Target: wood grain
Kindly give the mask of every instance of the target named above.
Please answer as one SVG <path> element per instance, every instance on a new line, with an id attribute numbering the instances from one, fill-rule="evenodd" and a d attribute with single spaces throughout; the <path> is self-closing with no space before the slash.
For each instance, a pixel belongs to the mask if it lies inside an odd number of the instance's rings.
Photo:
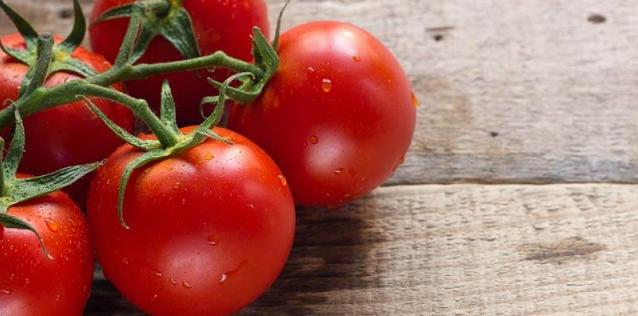
<path id="1" fill-rule="evenodd" d="M 638 190 L 632 185 L 591 184 L 587 185 L 449 185 L 402 186 L 382 188 L 369 197 L 337 211 L 300 210 L 296 244 L 285 271 L 272 289 L 243 314 L 249 315 L 374 315 L 460 314 L 491 315 L 547 314 L 571 312 L 581 314 L 638 314 L 638 242 Z M 125 311 L 128 307 L 120 300 L 110 298 L 113 292 L 103 290 L 107 285 L 99 280 L 92 311 Z"/>
<path id="2" fill-rule="evenodd" d="M 636 182 L 638 178 L 638 100 L 638 17 L 638 8 L 633 1 L 621 0 L 600 1 L 590 0 L 569 1 L 511 0 L 355 0 L 341 1 L 297 0 L 289 7 L 284 22 L 285 28 L 315 19 L 335 19 L 353 22 L 375 34 L 394 52 L 405 68 L 422 103 L 414 143 L 403 168 L 399 169 L 389 184 L 451 183 L 456 182 L 507 183 L 594 182 Z M 39 28 L 63 32 L 69 28 L 70 19 L 58 19 L 59 14 L 70 8 L 69 0 L 7 0 L 36 23 Z M 283 1 L 269 1 L 273 20 Z M 3 15 L 0 19 L 0 32 L 11 29 Z"/>
<path id="3" fill-rule="evenodd" d="M 398 57 L 411 79 L 422 104 L 413 146 L 404 165 L 387 184 L 368 197 L 334 212 L 300 209 L 296 244 L 288 265 L 273 289 L 247 310 L 246 315 L 292 315 L 537 314 L 638 314 L 638 291 L 638 190 L 633 185 L 597 183 L 636 183 L 638 179 L 638 44 L 638 6 L 630 0 L 595 1 L 489 0 L 295 0 L 287 12 L 284 28 L 315 19 L 334 19 L 354 22 L 378 36 Z M 71 25 L 69 0 L 5 0 L 36 23 L 38 29 L 65 33 Z M 123 300 L 98 272 L 88 315 L 136 315 L 135 309 Z M 4 16 L 0 16 L 0 34 L 13 30 Z M 461 182 L 491 183 L 504 185 L 432 185 Z M 269 1 L 273 18 L 283 1 Z M 519 185 L 593 181 L 589 184 Z M 86 13 L 90 10 L 90 0 L 84 0 Z"/>

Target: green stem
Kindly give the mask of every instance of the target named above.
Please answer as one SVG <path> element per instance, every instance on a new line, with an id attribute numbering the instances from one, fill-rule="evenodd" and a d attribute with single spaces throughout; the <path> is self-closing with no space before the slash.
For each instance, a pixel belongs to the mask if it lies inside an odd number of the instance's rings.
<path id="1" fill-rule="evenodd" d="M 163 125 L 159 119 L 152 113 L 145 100 L 134 98 L 122 92 L 90 83 L 84 80 L 75 80 L 63 85 L 50 88 L 46 88 L 42 87 L 33 92 L 28 98 L 18 100 L 17 106 L 23 116 L 27 116 L 42 110 L 64 104 L 81 100 L 83 96 L 100 97 L 122 104 L 130 109 L 151 128 L 163 145 L 172 146 L 178 142 L 178 136 Z M 12 106 L 0 111 L 0 126 L 7 126 L 14 122 Z"/>
<path id="2" fill-rule="evenodd" d="M 23 85 L 20 89 L 20 96 L 28 95 L 31 93 L 43 84 L 47 77 L 53 56 L 53 51 L 54 41 L 51 34 L 46 33 L 41 35 L 37 38 L 37 60 L 35 65 L 29 69 L 29 72 L 26 76 Z"/>
<path id="3" fill-rule="evenodd" d="M 250 72 L 254 74 L 256 78 L 260 78 L 263 74 L 263 70 L 255 65 L 229 56 L 221 50 L 210 55 L 200 57 L 192 59 L 177 61 L 154 64 L 148 64 L 126 65 L 118 69 L 112 68 L 108 71 L 87 79 L 90 83 L 102 86 L 109 86 L 117 82 L 123 81 L 144 79 L 155 75 L 175 72 L 201 70 L 202 69 L 216 67 L 227 68 L 239 72 Z"/>
<path id="4" fill-rule="evenodd" d="M 253 73 L 257 78 L 264 74 L 259 67 L 241 60 L 233 58 L 220 51 L 213 54 L 193 59 L 155 64 L 126 65 L 119 68 L 112 68 L 108 71 L 86 79 L 73 81 L 51 88 L 40 87 L 24 98 L 20 99 L 16 102 L 22 116 L 26 117 L 40 111 L 59 105 L 81 100 L 81 95 L 92 96 L 90 92 L 83 90 L 88 88 L 95 94 L 95 86 L 107 87 L 124 80 L 134 80 L 143 79 L 155 75 L 172 72 L 189 71 L 213 67 L 221 67 L 231 69 L 236 71 Z M 10 108 L 0 109 L 0 128 L 6 127 L 14 122 L 14 116 Z M 116 99 L 115 94 L 107 95 L 103 90 L 100 95 L 92 95 L 111 98 L 115 101 L 129 106 L 136 103 L 131 100 L 137 100 L 119 93 Z"/>
<path id="5" fill-rule="evenodd" d="M 123 66 L 127 63 L 133 50 L 134 44 L 140 29 L 141 17 L 139 14 L 132 14 L 130 18 L 129 25 L 126 32 L 124 37 L 118 54 L 113 64 L 113 68 L 118 69 Z M 133 10 L 138 10 L 137 5 L 133 6 Z"/>

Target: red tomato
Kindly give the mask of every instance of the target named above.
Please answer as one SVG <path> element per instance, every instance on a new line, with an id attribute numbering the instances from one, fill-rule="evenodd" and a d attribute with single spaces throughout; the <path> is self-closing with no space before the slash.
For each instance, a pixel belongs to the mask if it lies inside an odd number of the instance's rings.
<path id="1" fill-rule="evenodd" d="M 269 27 L 266 3 L 262 0 L 189 0 L 182 3 L 190 15 L 194 30 L 202 55 L 211 54 L 221 49 L 231 56 L 248 61 L 252 60 L 252 47 L 251 36 L 253 27 L 258 26 L 267 36 Z M 137 81 L 132 81 L 125 84 L 126 89 L 131 95 L 148 100 L 154 109 L 159 110 L 161 85 L 166 78 L 170 82 L 177 106 L 177 115 L 180 125 L 187 125 L 202 121 L 198 105 L 203 97 L 215 94 L 215 90 L 205 79 L 210 76 L 222 82 L 230 73 L 222 69 L 217 69 L 214 75 L 207 71 L 174 73 Z M 128 18 L 101 22 L 92 25 L 90 29 L 91 43 L 93 50 L 104 55 L 112 63 L 115 59 L 128 25 Z M 138 63 L 155 63 L 184 59 L 175 47 L 162 37 L 157 37 L 150 44 L 144 56 L 140 59 Z M 133 2 L 135 0 L 96 0 L 90 20 L 94 21 L 110 8 Z"/>
<path id="2" fill-rule="evenodd" d="M 416 112 L 409 80 L 392 54 L 380 41 L 365 31 L 350 24 L 335 22 L 315 22 L 296 27 L 282 35 L 279 49 L 280 67 L 260 98 L 254 104 L 234 106 L 230 116 L 229 127 L 248 137 L 267 151 L 279 165 L 288 179 L 296 202 L 301 205 L 328 206 L 344 203 L 367 193 L 383 183 L 402 162 L 411 141 L 415 126 Z"/>
<path id="3" fill-rule="evenodd" d="M 209 140 L 174 157 L 150 164 L 135 171 L 131 177 L 125 195 L 123 214 L 130 229 L 123 228 L 118 221 L 117 211 L 118 185 L 125 166 L 143 153 L 129 145 L 121 146 L 98 171 L 91 187 L 88 204 L 88 215 L 93 234 L 97 256 L 103 267 L 105 275 L 125 297 L 145 312 L 154 315 L 221 315 L 233 313 L 255 300 L 274 282 L 284 265 L 293 241 L 295 224 L 294 207 L 291 194 L 284 178 L 275 164 L 265 152 L 244 137 L 228 130 L 217 128 L 218 135 L 231 138 L 233 145 Z"/>
<path id="4" fill-rule="evenodd" d="M 21 171 L 35 175 L 45 174 L 68 166 L 98 161 L 105 158 L 123 143 L 86 107 L 83 100 L 73 103 L 55 107 L 35 114 L 24 119 L 25 131 L 27 136 L 24 156 L 20 166 Z M 10 105 L 5 100 L 17 100 L 20 85 L 29 67 L 0 52 L 0 109 Z M 110 101 L 101 99 L 92 99 L 100 109 L 120 126 L 130 131 L 133 129 L 133 116 L 129 109 Z M 92 67 L 98 72 L 103 72 L 109 69 L 110 65 L 105 59 L 82 48 L 78 48 L 72 55 Z M 66 189 L 80 206 L 84 206 L 91 176 L 87 176 Z M 49 87 L 59 85 L 67 81 L 82 78 L 78 75 L 65 72 L 56 72 L 48 78 L 45 85 Z M 2 37 L 2 44 L 13 48 L 24 47 L 24 41 L 18 33 Z M 56 37 L 56 42 L 60 41 L 60 37 Z M 121 90 L 120 86 L 114 87 Z"/>
<path id="5" fill-rule="evenodd" d="M 54 259 L 48 258 L 43 251 L 36 236 L 31 231 L 3 228 L 0 224 L 0 315 L 15 316 L 26 315 L 82 315 L 85 304 L 90 294 L 91 283 L 93 278 L 93 261 L 87 223 L 81 211 L 65 193 L 58 191 L 39 198 L 9 207 L 8 214 L 15 216 L 31 224 L 41 236 L 47 250 Z"/>

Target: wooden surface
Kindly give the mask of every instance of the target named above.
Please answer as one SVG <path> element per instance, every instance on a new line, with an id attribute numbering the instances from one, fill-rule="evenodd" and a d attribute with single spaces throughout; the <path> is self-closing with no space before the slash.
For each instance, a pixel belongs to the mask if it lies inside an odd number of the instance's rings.
<path id="1" fill-rule="evenodd" d="M 295 0 L 286 15 L 285 27 L 316 19 L 348 20 L 369 30 L 393 50 L 409 75 L 422 104 L 413 145 L 405 163 L 383 189 L 336 212 L 300 210 L 296 246 L 284 273 L 271 291 L 245 311 L 246 315 L 425 314 L 638 314 L 638 186 L 638 141 L 638 6 L 631 0 L 426 0 Z M 67 31 L 70 0 L 7 0 L 44 30 Z M 97 274 L 98 280 L 87 312 L 92 315 L 128 315 L 137 313 Z M 0 17 L 1 33 L 12 30 L 5 17 Z M 283 1 L 269 1 L 273 18 Z M 91 1 L 83 1 L 88 13 Z"/>

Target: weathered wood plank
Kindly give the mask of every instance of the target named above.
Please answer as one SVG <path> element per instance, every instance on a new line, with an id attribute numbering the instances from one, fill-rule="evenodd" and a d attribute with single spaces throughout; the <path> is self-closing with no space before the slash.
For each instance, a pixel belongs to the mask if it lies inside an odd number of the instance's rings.
<path id="1" fill-rule="evenodd" d="M 471 182 L 507 183 L 591 182 L 636 182 L 638 178 L 638 107 L 634 106 L 638 97 L 638 43 L 638 8 L 634 2 L 625 0 L 595 1 L 486 0 L 482 1 L 456 0 L 358 0 L 340 1 L 296 0 L 289 9 L 284 22 L 285 27 L 316 19 L 334 19 L 350 21 L 370 30 L 393 50 L 406 69 L 422 102 L 414 144 L 405 164 L 389 183 L 396 184 Z M 7 0 L 42 27 L 59 31 L 67 30 L 71 19 L 57 19 L 59 15 L 70 7 L 70 0 Z M 283 0 L 269 2 L 273 19 Z M 3 15 L 0 19 L 0 33 L 10 29 Z"/>
<path id="2" fill-rule="evenodd" d="M 590 185 L 550 185 L 546 186 L 506 185 L 397 186 L 379 189 L 369 197 L 337 211 L 301 210 L 299 214 L 296 244 L 286 269 L 272 290 L 246 311 L 245 315 L 318 315 L 375 314 L 397 315 L 436 314 L 544 314 L 574 312 L 582 314 L 638 314 L 638 211 L 638 186 L 594 184 Z M 105 290 L 105 283 L 100 282 L 90 311 L 125 311 L 125 306 L 115 299 L 109 299 L 114 293 Z"/>

